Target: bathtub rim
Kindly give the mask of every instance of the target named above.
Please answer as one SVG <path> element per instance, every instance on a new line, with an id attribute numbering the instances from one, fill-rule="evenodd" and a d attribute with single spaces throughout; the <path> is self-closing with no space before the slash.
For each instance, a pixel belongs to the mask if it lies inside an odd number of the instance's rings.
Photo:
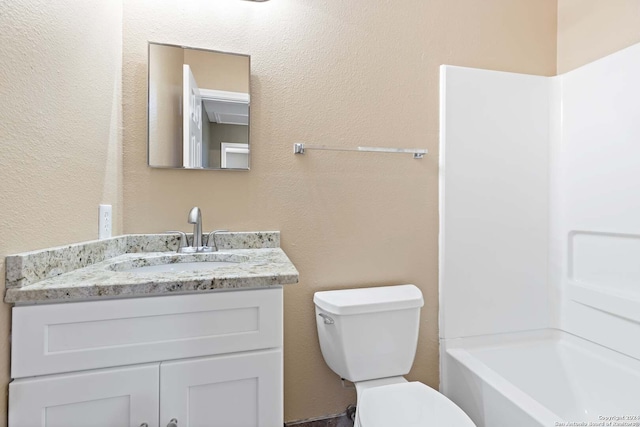
<path id="1" fill-rule="evenodd" d="M 640 364 L 640 359 L 612 348 L 564 330 L 556 328 L 545 328 L 533 330 L 517 332 L 513 332 L 455 338 L 441 338 L 440 341 L 443 345 L 444 354 L 448 349 L 460 349 L 467 350 L 496 348 L 510 346 L 516 346 L 521 343 L 525 344 L 534 341 L 565 341 L 574 347 L 589 350 L 602 358 L 602 353 L 607 353 L 607 356 L 612 356 L 614 360 L 623 365 L 634 364 Z M 635 372 L 639 372 L 637 369 L 626 367 Z"/>
<path id="2" fill-rule="evenodd" d="M 506 379 L 498 372 L 488 366 L 476 356 L 472 354 L 473 350 L 488 349 L 496 349 L 521 345 L 529 345 L 533 342 L 542 341 L 567 344 L 580 352 L 588 352 L 594 357 L 615 364 L 622 369 L 631 371 L 640 376 L 640 359 L 631 356 L 563 330 L 554 328 L 545 328 L 536 330 L 495 334 L 458 338 L 441 338 L 440 381 L 440 391 L 449 398 L 451 394 L 448 382 L 448 371 L 451 367 L 449 357 L 469 370 L 483 382 L 505 398 L 530 417 L 544 425 L 554 425 L 558 422 L 566 422 L 570 421 L 559 416 L 517 386 Z"/>

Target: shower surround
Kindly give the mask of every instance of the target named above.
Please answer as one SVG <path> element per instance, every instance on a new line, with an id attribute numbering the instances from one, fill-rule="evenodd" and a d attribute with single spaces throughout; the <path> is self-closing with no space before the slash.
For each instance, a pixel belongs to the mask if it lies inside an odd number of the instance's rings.
<path id="1" fill-rule="evenodd" d="M 478 426 L 518 425 L 523 426 L 566 425 L 571 422 L 625 422 L 640 427 L 640 391 L 635 385 L 640 377 L 640 339 L 640 333 L 640 94 L 640 43 L 578 69 L 552 78 L 447 66 L 441 68 L 440 221 L 440 324 L 442 391 L 470 414 Z M 549 406 L 543 397 L 557 392 L 560 407 Z M 577 372 L 590 372 L 586 391 L 581 385 Z"/>

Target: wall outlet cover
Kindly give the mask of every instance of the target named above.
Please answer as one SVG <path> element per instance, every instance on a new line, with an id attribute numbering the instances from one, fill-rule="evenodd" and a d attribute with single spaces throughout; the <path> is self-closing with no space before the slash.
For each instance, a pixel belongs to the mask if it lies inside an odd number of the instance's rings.
<path id="1" fill-rule="evenodd" d="M 112 206 L 108 205 L 101 204 L 99 207 L 99 239 L 106 239 L 112 237 Z"/>

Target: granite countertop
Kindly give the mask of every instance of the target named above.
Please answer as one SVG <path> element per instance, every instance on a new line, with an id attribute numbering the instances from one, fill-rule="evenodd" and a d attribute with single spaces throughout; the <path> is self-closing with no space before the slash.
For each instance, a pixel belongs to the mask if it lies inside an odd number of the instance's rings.
<path id="1" fill-rule="evenodd" d="M 216 233 L 217 252 L 192 254 L 177 254 L 178 235 L 127 235 L 105 240 L 88 242 L 9 256 L 6 260 L 7 273 L 5 302 L 28 304 L 51 302 L 78 301 L 91 299 L 154 296 L 182 293 L 237 289 L 258 288 L 298 283 L 298 272 L 279 245 L 279 232 L 257 232 L 253 233 Z M 224 261 L 232 263 L 207 270 L 170 272 L 135 272 L 121 271 L 134 267 L 195 261 Z"/>

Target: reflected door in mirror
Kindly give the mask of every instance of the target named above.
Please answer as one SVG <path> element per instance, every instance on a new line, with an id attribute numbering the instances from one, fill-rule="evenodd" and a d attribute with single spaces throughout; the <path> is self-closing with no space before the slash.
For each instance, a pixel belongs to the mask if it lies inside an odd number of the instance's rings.
<path id="1" fill-rule="evenodd" d="M 250 143 L 249 138 L 250 108 L 250 60 L 248 56 L 153 43 L 149 43 L 148 156 L 148 164 L 152 167 L 192 169 L 220 169 L 247 170 L 249 166 Z"/>

